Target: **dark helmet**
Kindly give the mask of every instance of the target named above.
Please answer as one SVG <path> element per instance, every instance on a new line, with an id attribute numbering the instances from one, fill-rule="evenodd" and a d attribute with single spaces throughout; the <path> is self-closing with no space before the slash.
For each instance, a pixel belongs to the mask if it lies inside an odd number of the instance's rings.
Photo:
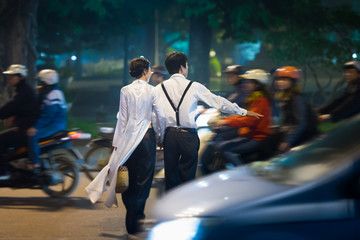
<path id="1" fill-rule="evenodd" d="M 155 65 L 153 66 L 152 67 L 152 72 L 155 73 L 163 75 L 167 75 L 168 73 L 165 67 L 160 65 Z"/>
<path id="2" fill-rule="evenodd" d="M 350 62 L 346 62 L 343 67 L 343 69 L 356 69 L 359 73 L 360 71 L 360 62 L 358 61 L 348 61 Z"/>
<path id="3" fill-rule="evenodd" d="M 241 75 L 245 73 L 245 71 L 243 67 L 244 66 L 238 65 L 231 65 L 227 67 L 224 71 L 224 73 L 229 73 L 239 75 Z"/>

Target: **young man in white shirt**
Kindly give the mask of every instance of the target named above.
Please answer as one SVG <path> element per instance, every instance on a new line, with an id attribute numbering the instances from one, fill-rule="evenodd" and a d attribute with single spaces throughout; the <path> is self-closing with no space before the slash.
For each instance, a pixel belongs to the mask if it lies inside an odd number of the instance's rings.
<path id="1" fill-rule="evenodd" d="M 163 138 L 165 173 L 165 188 L 168 190 L 180 184 L 195 178 L 198 157 L 198 153 L 200 142 L 197 133 L 195 120 L 197 104 L 201 100 L 210 106 L 220 110 L 221 112 L 246 116 L 262 117 L 261 115 L 241 108 L 236 104 L 230 102 L 224 98 L 211 93 L 206 87 L 197 82 L 192 82 L 187 79 L 188 71 L 188 63 L 187 56 L 180 52 L 172 52 L 166 57 L 165 66 L 171 77 L 162 83 L 156 86 L 155 91 L 163 104 L 165 116 L 160 116 L 161 118 L 165 117 L 166 122 L 162 129 L 166 129 Z"/>

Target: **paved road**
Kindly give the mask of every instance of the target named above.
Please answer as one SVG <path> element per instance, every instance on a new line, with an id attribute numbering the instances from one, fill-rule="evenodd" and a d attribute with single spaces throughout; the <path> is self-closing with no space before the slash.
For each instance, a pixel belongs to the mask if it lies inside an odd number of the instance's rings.
<path id="1" fill-rule="evenodd" d="M 105 207 L 103 203 L 104 196 L 94 205 L 88 200 L 84 189 L 90 182 L 82 172 L 78 188 L 73 194 L 66 198 L 57 199 L 49 197 L 40 190 L 19 189 L 15 190 L 7 188 L 0 188 L 0 240 L 68 240 L 72 239 L 81 240 L 98 240 L 127 239 L 125 227 L 125 210 L 121 200 L 121 195 L 118 196 L 119 207 L 110 209 Z M 157 190 L 153 188 L 145 209 L 147 216 L 151 206 L 157 198 Z"/>

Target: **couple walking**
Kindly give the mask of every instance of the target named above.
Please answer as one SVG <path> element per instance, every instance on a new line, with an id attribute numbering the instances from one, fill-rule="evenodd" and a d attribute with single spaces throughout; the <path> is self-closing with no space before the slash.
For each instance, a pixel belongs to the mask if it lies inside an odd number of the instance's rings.
<path id="1" fill-rule="evenodd" d="M 151 186 L 155 164 L 156 143 L 164 148 L 165 180 L 165 188 L 168 190 L 180 184 L 195 178 L 200 140 L 197 134 L 195 119 L 198 100 L 202 101 L 212 107 L 216 108 L 225 113 L 236 114 L 244 116 L 262 117 L 259 114 L 243 109 L 223 98 L 212 93 L 202 84 L 188 80 L 188 60 L 186 55 L 180 52 L 172 52 L 166 56 L 165 65 L 171 77 L 155 87 L 148 84 L 151 74 L 150 62 L 144 58 L 134 58 L 130 64 L 130 75 L 136 80 L 121 89 L 120 98 L 119 115 L 113 142 L 114 150 L 110 158 L 109 163 L 86 188 L 90 200 L 94 203 L 99 199 L 106 190 L 106 184 L 108 180 L 110 184 L 105 202 L 107 208 L 117 204 L 115 189 L 118 169 L 121 165 L 127 165 L 129 173 L 129 189 L 122 194 L 122 199 L 127 210 L 126 217 L 126 227 L 129 234 L 134 234 L 140 231 L 139 220 L 145 218 L 144 211 L 146 199 L 148 198 Z"/>

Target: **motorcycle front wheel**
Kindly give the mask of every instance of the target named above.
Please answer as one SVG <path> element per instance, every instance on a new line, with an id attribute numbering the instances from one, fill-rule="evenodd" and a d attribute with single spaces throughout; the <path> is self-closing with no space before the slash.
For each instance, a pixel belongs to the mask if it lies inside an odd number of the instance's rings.
<path id="1" fill-rule="evenodd" d="M 61 155 L 55 157 L 54 162 L 52 165 L 52 169 L 48 172 L 44 172 L 42 188 L 45 193 L 52 197 L 65 197 L 71 194 L 76 188 L 79 182 L 79 170 L 73 161 L 65 156 Z"/>
<path id="2" fill-rule="evenodd" d="M 84 159 L 86 166 L 84 170 L 85 173 L 87 177 L 91 180 L 93 180 L 98 173 L 104 167 L 107 165 L 113 150 L 113 146 L 94 146 L 85 154 L 85 158 Z"/>

